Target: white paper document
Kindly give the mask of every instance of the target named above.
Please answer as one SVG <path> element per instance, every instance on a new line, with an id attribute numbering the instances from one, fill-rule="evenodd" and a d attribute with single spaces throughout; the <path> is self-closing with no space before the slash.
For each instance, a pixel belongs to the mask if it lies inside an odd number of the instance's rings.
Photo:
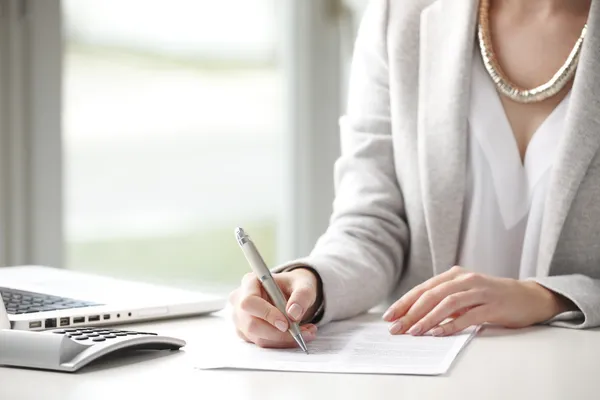
<path id="1" fill-rule="evenodd" d="M 389 323 L 378 321 L 351 320 L 339 322 L 332 322 L 319 329 L 316 340 L 308 343 L 309 355 L 304 354 L 300 349 L 265 349 L 240 340 L 223 338 L 198 354 L 195 367 L 202 369 L 216 369 L 220 368 L 337 373 L 400 374 L 437 375 L 446 373 L 459 353 L 476 333 L 476 328 L 470 328 L 458 334 L 448 337 L 392 335 L 388 331 Z"/>

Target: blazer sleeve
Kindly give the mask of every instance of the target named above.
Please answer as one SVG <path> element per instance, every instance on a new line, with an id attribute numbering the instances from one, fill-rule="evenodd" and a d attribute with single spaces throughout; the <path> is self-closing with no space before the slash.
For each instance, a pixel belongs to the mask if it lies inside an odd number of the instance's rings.
<path id="1" fill-rule="evenodd" d="M 532 278 L 532 280 L 550 290 L 563 296 L 574 304 L 578 310 L 563 312 L 545 323 L 545 324 L 567 328 L 582 329 L 600 327 L 600 280 L 585 275 L 575 274 L 570 275 L 562 275 L 537 278 Z"/>
<path id="2" fill-rule="evenodd" d="M 323 300 L 322 314 L 317 323 L 324 324 L 330 321 L 354 316 L 366 311 L 382 302 L 392 291 L 400 277 L 409 236 L 401 192 L 395 171 L 391 123 L 387 48 L 388 0 L 371 0 L 365 11 L 356 38 L 349 83 L 347 111 L 340 119 L 341 154 L 334 167 L 335 198 L 328 228 L 318 240 L 310 254 L 306 257 L 275 268 L 276 272 L 299 266 L 306 266 L 316 270 L 321 281 Z"/>

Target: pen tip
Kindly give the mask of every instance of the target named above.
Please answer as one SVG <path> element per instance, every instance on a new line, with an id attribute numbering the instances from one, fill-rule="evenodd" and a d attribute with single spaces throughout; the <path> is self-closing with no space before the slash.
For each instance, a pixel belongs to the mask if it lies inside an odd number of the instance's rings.
<path id="1" fill-rule="evenodd" d="M 294 338 L 298 344 L 301 350 L 307 354 L 308 354 L 308 349 L 304 340 L 301 335 L 294 335 Z"/>

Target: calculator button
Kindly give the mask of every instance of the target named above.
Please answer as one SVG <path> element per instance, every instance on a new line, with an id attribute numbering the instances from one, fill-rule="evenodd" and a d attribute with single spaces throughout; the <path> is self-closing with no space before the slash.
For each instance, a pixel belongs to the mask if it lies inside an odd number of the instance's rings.
<path id="1" fill-rule="evenodd" d="M 86 340 L 89 338 L 86 336 L 79 336 L 74 338 L 76 339 L 74 340 Z"/>
<path id="2" fill-rule="evenodd" d="M 53 333 L 59 334 L 63 334 L 67 332 L 64 330 L 56 330 L 58 331 L 53 331 Z"/>
<path id="3" fill-rule="evenodd" d="M 118 332 L 114 334 L 117 336 L 122 336 L 120 337 L 124 336 L 128 336 L 127 335 L 126 333 Z"/>
<path id="4" fill-rule="evenodd" d="M 92 339 L 92 341 L 97 342 L 105 341 L 106 339 L 104 337 L 98 336 L 100 337 L 96 337 Z"/>
<path id="5" fill-rule="evenodd" d="M 103 336 L 106 338 L 115 338 L 117 337 L 113 334 L 107 334 Z"/>
<path id="6" fill-rule="evenodd" d="M 87 336 L 90 337 L 96 337 L 101 336 L 97 333 L 88 333 Z"/>

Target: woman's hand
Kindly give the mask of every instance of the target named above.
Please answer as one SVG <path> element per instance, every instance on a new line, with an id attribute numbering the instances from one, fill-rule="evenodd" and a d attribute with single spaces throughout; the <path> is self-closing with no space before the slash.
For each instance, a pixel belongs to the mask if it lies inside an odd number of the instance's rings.
<path id="1" fill-rule="evenodd" d="M 384 320 L 393 323 L 389 329 L 392 334 L 408 333 L 414 335 L 420 335 L 431 330 L 431 334 L 437 336 L 451 335 L 471 326 L 487 323 L 497 324 L 510 328 L 524 327 L 545 321 L 568 309 L 566 301 L 556 294 L 536 283 L 511 279 L 491 277 L 470 272 L 460 267 L 454 267 L 448 271 L 434 277 L 412 289 L 390 307 L 383 316 Z"/>
<path id="2" fill-rule="evenodd" d="M 296 343 L 288 331 L 288 324 L 285 317 L 270 301 L 269 297 L 253 272 L 244 276 L 241 286 L 230 294 L 229 301 L 233 311 L 233 319 L 238 336 L 247 341 L 266 348 L 280 348 L 297 347 Z M 274 279 L 288 300 L 286 311 L 290 319 L 299 322 L 305 318 L 309 318 L 315 313 L 317 293 L 317 278 L 311 270 L 300 268 L 289 272 L 284 272 L 272 275 Z M 313 323 L 301 326 L 303 337 L 307 342 L 315 339 L 317 328 Z"/>

